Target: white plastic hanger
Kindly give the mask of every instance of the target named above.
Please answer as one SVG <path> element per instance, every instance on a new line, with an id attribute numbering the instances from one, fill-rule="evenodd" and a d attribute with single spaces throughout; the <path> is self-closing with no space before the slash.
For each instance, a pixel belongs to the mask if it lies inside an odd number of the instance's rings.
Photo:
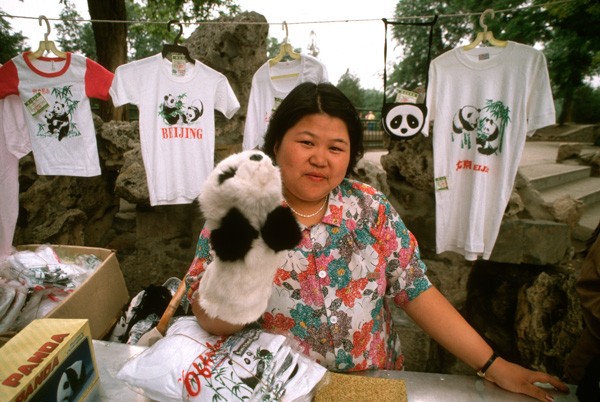
<path id="1" fill-rule="evenodd" d="M 484 28 L 483 32 L 480 31 L 473 42 L 463 47 L 464 51 L 470 50 L 474 48 L 484 41 L 486 41 L 490 44 L 497 47 L 506 47 L 508 41 L 504 41 L 496 39 L 495 38 L 492 31 L 488 31 L 488 27 L 484 22 L 485 15 L 491 12 L 491 16 L 493 19 L 495 14 L 493 9 L 486 9 L 480 17 L 480 26 Z"/>
<path id="2" fill-rule="evenodd" d="M 40 42 L 38 50 L 32 53 L 28 54 L 29 60 L 33 60 L 43 56 L 46 51 L 48 51 L 52 53 L 56 56 L 60 58 L 66 59 L 67 55 L 66 53 L 58 50 L 55 45 L 53 41 L 49 41 L 48 38 L 51 30 L 49 22 L 47 18 L 43 14 L 38 18 L 39 22 L 39 25 L 42 26 L 42 21 L 45 21 L 47 28 L 47 32 L 44 36 L 44 40 Z"/>
<path id="3" fill-rule="evenodd" d="M 300 59 L 301 55 L 293 50 L 293 47 L 288 42 L 288 30 L 287 23 L 284 21 L 281 28 L 285 30 L 286 34 L 283 44 L 281 45 L 279 54 L 274 58 L 269 60 L 269 66 L 272 67 L 281 61 L 286 55 L 290 57 L 295 60 Z M 300 73 L 295 73 L 289 74 L 275 76 L 271 76 L 271 79 L 290 78 L 297 77 Z"/>

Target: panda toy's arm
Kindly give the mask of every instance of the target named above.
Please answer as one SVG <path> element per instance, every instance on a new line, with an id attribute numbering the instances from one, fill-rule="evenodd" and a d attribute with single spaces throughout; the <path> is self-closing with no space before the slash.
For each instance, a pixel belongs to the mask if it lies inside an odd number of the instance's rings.
<path id="1" fill-rule="evenodd" d="M 261 234 L 266 244 L 276 252 L 294 248 L 301 241 L 301 233 L 295 218 L 289 208 L 280 206 L 270 212 L 261 230 Z"/>
<path id="2" fill-rule="evenodd" d="M 219 228 L 213 230 L 210 237 L 212 246 L 217 256 L 224 261 L 234 261 L 243 259 L 252 246 L 252 241 L 258 237 L 258 231 L 252 227 L 250 223 L 244 215 L 236 208 L 232 208 L 228 212 L 222 219 Z"/>

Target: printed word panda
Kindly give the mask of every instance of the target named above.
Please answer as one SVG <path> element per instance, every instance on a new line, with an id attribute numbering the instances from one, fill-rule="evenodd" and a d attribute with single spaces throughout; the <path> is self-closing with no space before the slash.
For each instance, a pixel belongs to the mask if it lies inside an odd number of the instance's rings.
<path id="1" fill-rule="evenodd" d="M 272 163 L 269 157 L 259 151 L 246 151 L 230 156 L 218 164 L 209 176 L 199 197 L 200 208 L 206 220 L 206 227 L 211 231 L 210 240 L 216 257 L 207 267 L 199 287 L 199 302 L 209 316 L 218 318 L 233 324 L 245 324 L 257 320 L 264 312 L 271 293 L 273 278 L 283 256 L 283 251 L 294 247 L 301 241 L 301 233 L 298 225 L 290 210 L 282 206 L 283 198 L 280 171 Z"/>

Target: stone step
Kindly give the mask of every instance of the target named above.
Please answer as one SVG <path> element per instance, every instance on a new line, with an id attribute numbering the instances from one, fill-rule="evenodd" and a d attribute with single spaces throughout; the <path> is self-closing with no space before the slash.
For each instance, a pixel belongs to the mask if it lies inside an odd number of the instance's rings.
<path id="1" fill-rule="evenodd" d="M 586 228 L 593 230 L 596 228 L 600 221 L 600 202 L 586 207 L 585 211 L 580 219 L 579 224 L 580 225 Z"/>
<path id="2" fill-rule="evenodd" d="M 576 181 L 590 176 L 591 171 L 591 167 L 587 166 L 556 164 L 539 164 L 539 165 L 520 166 L 519 170 L 524 176 L 528 178 L 531 184 L 539 191 L 547 189 Z"/>
<path id="3" fill-rule="evenodd" d="M 533 137 L 534 140 L 565 142 L 594 142 L 600 133 L 597 125 L 572 125 L 560 126 L 556 125 L 537 130 Z"/>
<path id="4" fill-rule="evenodd" d="M 553 203 L 555 200 L 564 195 L 569 195 L 574 199 L 581 200 L 588 206 L 592 206 L 597 203 L 600 203 L 600 177 L 589 177 L 578 180 L 558 186 L 556 186 L 540 191 L 540 194 L 546 203 Z"/>

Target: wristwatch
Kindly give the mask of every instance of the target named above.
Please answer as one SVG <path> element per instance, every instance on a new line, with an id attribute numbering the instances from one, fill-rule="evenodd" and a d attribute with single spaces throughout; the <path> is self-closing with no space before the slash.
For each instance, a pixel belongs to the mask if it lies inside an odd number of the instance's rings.
<path id="1" fill-rule="evenodd" d="M 493 352 L 492 356 L 490 358 L 485 364 L 477 373 L 478 376 L 485 379 L 485 374 L 489 368 L 493 363 L 499 356 L 495 353 L 497 352 Z"/>

